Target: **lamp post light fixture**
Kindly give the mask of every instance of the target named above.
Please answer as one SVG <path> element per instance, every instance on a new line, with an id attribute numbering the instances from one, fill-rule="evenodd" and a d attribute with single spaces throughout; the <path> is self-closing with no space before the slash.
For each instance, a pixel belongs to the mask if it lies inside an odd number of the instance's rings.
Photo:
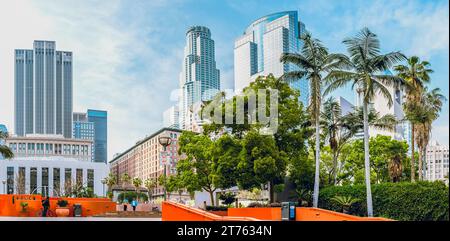
<path id="1" fill-rule="evenodd" d="M 171 144 L 171 140 L 170 136 L 166 133 L 162 133 L 158 138 L 158 142 L 163 146 L 163 152 L 165 155 L 166 151 L 166 147 Z M 167 200 L 166 185 L 167 172 L 166 169 L 166 164 L 167 163 L 163 162 L 164 172 L 164 201 L 166 201 Z M 160 160 L 163 161 L 165 160 Z"/>

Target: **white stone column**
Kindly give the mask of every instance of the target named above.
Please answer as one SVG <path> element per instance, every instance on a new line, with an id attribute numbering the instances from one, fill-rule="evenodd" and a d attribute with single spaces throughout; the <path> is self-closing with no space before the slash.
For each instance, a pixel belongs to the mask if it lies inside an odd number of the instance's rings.
<path id="1" fill-rule="evenodd" d="M 37 165 L 39 166 L 35 167 L 37 168 L 37 189 L 35 193 L 38 193 L 42 194 L 42 166 Z"/>
<path id="2" fill-rule="evenodd" d="M 30 190 L 30 168 L 31 167 L 27 166 L 25 168 L 25 193 L 29 193 L 28 194 L 33 190 Z"/>
<path id="3" fill-rule="evenodd" d="M 53 181 L 53 166 L 49 166 L 48 169 L 48 190 L 49 194 L 47 195 L 52 196 L 54 196 L 53 191 L 53 186 L 54 188 Z"/>

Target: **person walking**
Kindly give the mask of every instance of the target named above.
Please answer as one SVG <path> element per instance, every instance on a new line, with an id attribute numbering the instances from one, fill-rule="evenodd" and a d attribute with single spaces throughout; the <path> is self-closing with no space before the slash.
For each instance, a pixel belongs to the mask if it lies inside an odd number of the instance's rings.
<path id="1" fill-rule="evenodd" d="M 138 202 L 135 200 L 137 199 L 133 199 L 131 203 L 133 210 L 134 213 L 136 210 L 136 206 L 137 208 Z"/>
<path id="2" fill-rule="evenodd" d="M 127 207 L 128 201 L 126 198 L 123 203 L 123 210 L 126 211 L 127 211 Z"/>
<path id="3" fill-rule="evenodd" d="M 43 208 L 42 217 L 47 217 L 47 213 L 50 207 L 50 204 L 49 197 L 46 197 L 43 201 L 42 199 L 42 204 Z"/>

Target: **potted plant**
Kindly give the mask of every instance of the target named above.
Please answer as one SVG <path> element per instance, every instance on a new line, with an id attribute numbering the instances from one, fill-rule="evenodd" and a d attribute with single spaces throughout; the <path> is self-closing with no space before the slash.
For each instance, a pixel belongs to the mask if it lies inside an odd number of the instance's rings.
<path id="1" fill-rule="evenodd" d="M 20 202 L 21 210 L 20 215 L 23 216 L 28 216 L 28 203 L 26 202 Z"/>
<path id="2" fill-rule="evenodd" d="M 342 206 L 342 212 L 345 214 L 350 214 L 350 207 L 355 203 L 359 201 L 359 199 L 351 197 L 352 196 L 336 196 L 331 199 L 332 200 Z"/>
<path id="3" fill-rule="evenodd" d="M 56 215 L 59 217 L 68 217 L 70 212 L 68 205 L 68 201 L 63 199 L 57 201 Z"/>

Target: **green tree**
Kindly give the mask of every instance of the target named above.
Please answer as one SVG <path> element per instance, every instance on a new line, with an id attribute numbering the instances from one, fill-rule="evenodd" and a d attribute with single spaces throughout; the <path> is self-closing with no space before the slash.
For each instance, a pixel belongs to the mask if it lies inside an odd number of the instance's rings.
<path id="1" fill-rule="evenodd" d="M 112 187 L 117 184 L 117 179 L 116 175 L 113 174 L 115 173 L 109 173 L 107 177 L 105 178 L 105 182 L 107 186 L 109 191 L 112 191 Z"/>
<path id="2" fill-rule="evenodd" d="M 344 62 L 349 64 L 342 70 L 334 70 L 326 77 L 329 84 L 325 91 L 325 95 L 351 82 L 353 87 L 357 86 L 357 92 L 362 95 L 363 105 L 364 134 L 365 174 L 367 193 L 367 209 L 369 217 L 373 216 L 372 197 L 370 183 L 370 168 L 369 145 L 368 104 L 372 102 L 376 93 L 382 94 L 388 101 L 389 106 L 393 105 L 392 97 L 386 86 L 399 86 L 402 82 L 401 78 L 387 74 L 382 74 L 397 63 L 405 59 L 405 56 L 399 52 L 392 52 L 385 54 L 380 54 L 380 44 L 377 36 L 368 29 L 364 28 L 354 37 L 348 38 L 343 41 L 347 48 L 349 59 Z"/>
<path id="3" fill-rule="evenodd" d="M 282 79 L 289 82 L 298 81 L 303 78 L 305 78 L 309 81 L 310 91 L 310 103 L 308 109 L 310 113 L 311 119 L 315 124 L 315 176 L 313 202 L 314 207 L 317 207 L 318 203 L 319 191 L 320 157 L 320 120 L 322 96 L 323 76 L 332 70 L 341 68 L 343 64 L 347 59 L 343 54 L 329 54 L 327 48 L 322 44 L 320 40 L 313 38 L 310 33 L 306 33 L 301 37 L 304 43 L 302 48 L 301 53 L 286 53 L 281 56 L 281 61 L 286 64 L 288 63 L 293 64 L 299 67 L 299 70 L 296 70 L 283 74 Z"/>
<path id="4" fill-rule="evenodd" d="M 433 70 L 429 68 L 431 64 L 427 61 L 420 61 L 420 58 L 416 56 L 413 56 L 407 59 L 407 65 L 398 65 L 394 67 L 395 71 L 396 71 L 398 76 L 404 80 L 406 93 L 406 100 L 403 106 L 404 111 L 408 120 L 410 121 L 411 125 L 411 159 L 415 161 L 415 136 L 416 134 L 415 127 L 417 123 L 421 123 L 414 117 L 416 111 L 415 104 L 420 101 L 423 90 L 425 84 L 430 82 L 429 74 L 433 73 Z M 414 162 L 412 162 L 411 169 L 411 181 L 415 181 L 415 167 Z"/>
<path id="5" fill-rule="evenodd" d="M 407 113 L 407 118 L 415 120 L 417 128 L 415 137 L 419 150 L 419 160 L 418 164 L 419 168 L 419 180 L 423 180 L 424 173 L 426 162 L 425 164 L 426 148 L 430 139 L 432 124 L 439 116 L 443 103 L 446 99 L 440 92 L 440 88 L 436 88 L 430 91 L 425 87 L 420 97 L 420 101 L 411 104 L 407 107 L 411 109 L 412 113 Z"/>
<path id="6" fill-rule="evenodd" d="M 402 177 L 406 176 L 404 172 L 404 161 L 407 160 L 408 144 L 404 141 L 395 140 L 388 136 L 378 135 L 375 137 L 370 138 L 371 174 L 371 183 L 394 182 L 398 182 L 402 180 Z M 364 145 L 362 140 L 356 140 L 349 144 L 349 146 L 345 151 L 350 152 L 345 155 L 346 158 L 343 169 L 347 180 L 354 179 L 353 183 L 364 183 Z"/>
<path id="7" fill-rule="evenodd" d="M 149 178 L 151 179 L 146 179 L 144 182 L 144 186 L 146 187 L 148 192 L 148 196 L 150 200 L 153 199 L 153 192 L 155 187 L 156 189 L 157 184 L 156 180 L 153 178 Z"/>
<path id="8" fill-rule="evenodd" d="M 141 187 L 143 182 L 141 181 L 143 180 L 137 177 L 136 177 L 132 179 L 132 183 L 135 188 L 135 190 L 138 194 L 139 190 L 138 191 L 139 187 Z"/>
<path id="9" fill-rule="evenodd" d="M 2 156 L 7 159 L 11 159 L 15 156 L 14 155 L 10 148 L 6 145 L 2 144 L 5 139 L 8 138 L 8 134 L 9 133 L 0 131 L 0 156 Z"/>
<path id="10" fill-rule="evenodd" d="M 237 166 L 232 166 L 225 160 L 232 160 L 229 156 L 234 156 L 236 152 L 234 151 L 225 152 L 223 156 L 217 155 L 217 144 L 206 135 L 193 133 L 194 132 L 184 131 L 179 139 L 179 153 L 185 155 L 185 159 L 180 160 L 177 165 L 177 173 L 178 185 L 184 188 L 190 193 L 194 191 L 199 191 L 203 190 L 209 193 L 210 195 L 211 204 L 214 205 L 214 192 L 219 188 L 226 189 L 236 185 L 235 179 L 232 178 L 234 174 L 233 170 Z M 226 135 L 219 138 L 219 143 L 222 139 L 226 143 L 228 137 Z"/>

